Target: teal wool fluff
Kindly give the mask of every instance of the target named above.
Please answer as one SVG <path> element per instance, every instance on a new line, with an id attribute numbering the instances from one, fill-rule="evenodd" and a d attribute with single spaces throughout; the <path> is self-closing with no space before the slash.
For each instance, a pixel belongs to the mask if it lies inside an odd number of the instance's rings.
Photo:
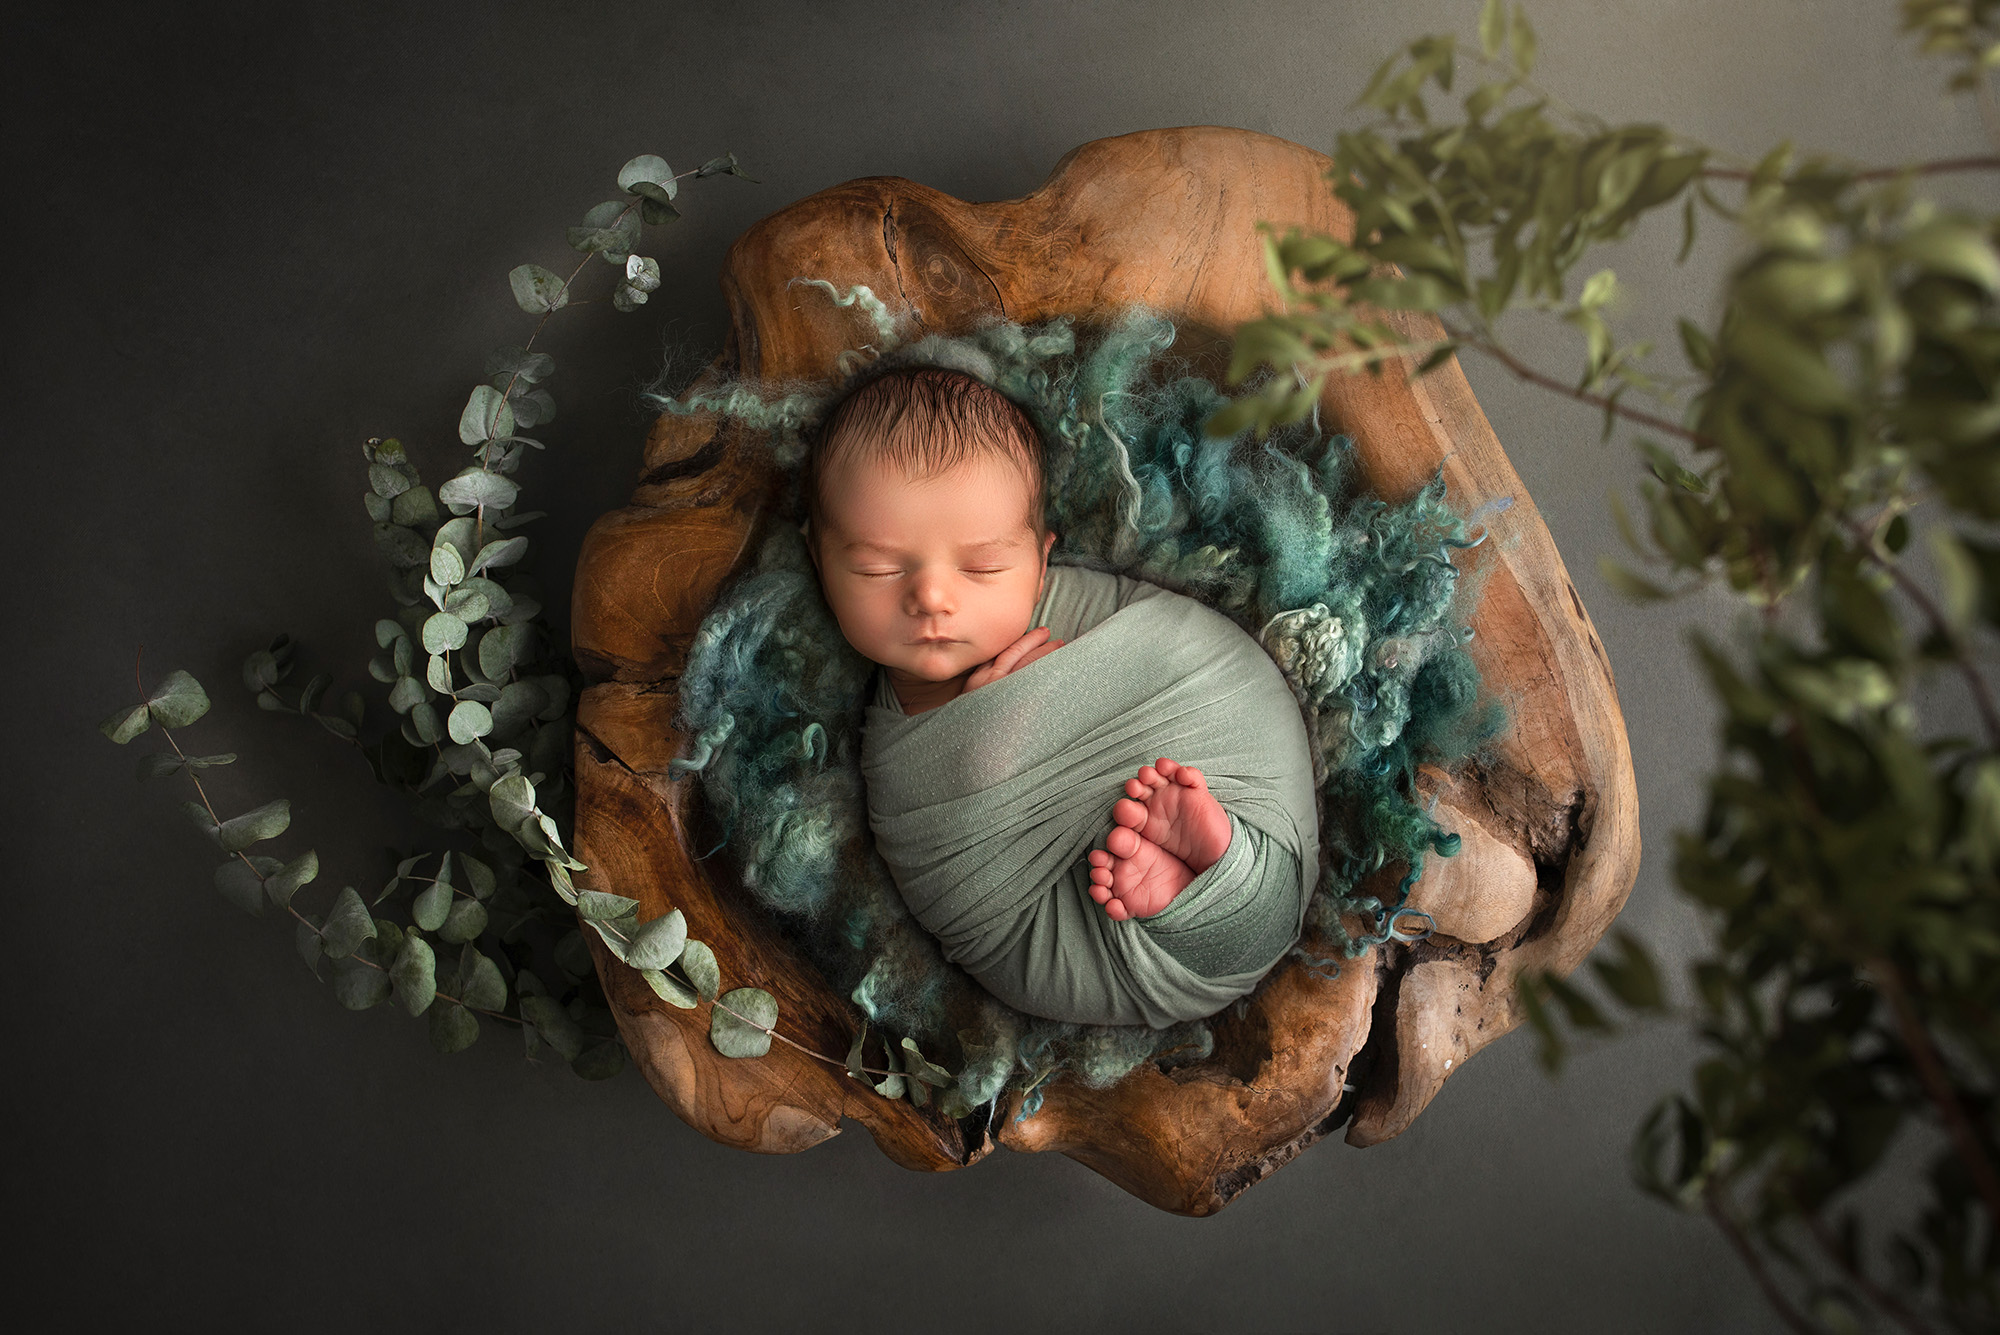
<path id="1" fill-rule="evenodd" d="M 1465 650 L 1467 599 L 1451 554 L 1475 544 L 1474 524 L 1447 507 L 1441 478 L 1398 506 L 1355 493 L 1350 439 L 1301 425 L 1258 440 L 1205 437 L 1202 426 L 1226 401 L 1219 389 L 1164 356 L 1175 330 L 1163 317 L 1139 308 L 1082 338 L 1066 319 L 1031 328 L 997 320 L 963 336 L 900 342 L 897 317 L 864 286 L 842 291 L 811 282 L 871 321 L 869 352 L 843 354 L 840 384 L 729 385 L 685 397 L 651 396 L 667 412 L 718 412 L 764 434 L 790 482 L 788 522 L 773 524 L 750 571 L 725 591 L 699 628 L 679 691 L 690 746 L 675 771 L 698 777 L 734 873 L 880 1031 L 910 1037 L 957 1069 L 965 1104 L 979 1109 L 1010 1087 L 1029 1089 L 1024 1116 L 1059 1071 L 1101 1088 L 1145 1061 L 1197 1061 L 1213 1048 L 1205 1022 L 1171 1027 L 1079 1026 L 1023 1015 L 1003 1006 L 953 965 L 915 922 L 871 844 L 859 764 L 861 722 L 873 667 L 847 644 L 820 593 L 797 521 L 805 511 L 798 484 L 808 431 L 856 384 L 891 365 L 957 368 L 998 389 L 1026 411 L 1043 436 L 1055 562 L 1118 572 L 1203 600 L 1255 635 L 1286 675 L 1309 725 L 1321 802 L 1322 867 L 1306 934 L 1355 959 L 1373 945 L 1422 935 L 1422 915 L 1400 904 L 1429 854 L 1457 849 L 1411 797 L 1415 765 L 1468 755 L 1498 724 Z M 1403 872 L 1389 902 L 1362 894 L 1363 882 L 1385 867 Z M 1338 964 L 1294 950 L 1319 969 Z"/>

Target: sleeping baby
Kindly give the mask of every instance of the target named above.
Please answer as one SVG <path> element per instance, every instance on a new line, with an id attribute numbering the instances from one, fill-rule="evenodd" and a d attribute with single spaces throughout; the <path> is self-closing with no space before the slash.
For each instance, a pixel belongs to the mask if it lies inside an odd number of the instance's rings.
<path id="1" fill-rule="evenodd" d="M 1312 763 L 1301 713 L 1280 671 L 1253 639 L 1215 610 L 1151 584 L 1076 566 L 1050 565 L 1040 440 L 1026 414 L 998 391 L 960 372 L 919 367 L 882 373 L 840 402 L 821 428 L 810 456 L 808 544 L 827 600 L 848 643 L 879 666 L 864 729 L 862 767 L 875 843 L 912 912 L 951 958 L 1005 1003 L 1029 1014 L 1083 1023 L 1167 1025 L 1212 1014 L 1250 990 L 1297 938 L 1318 866 Z"/>

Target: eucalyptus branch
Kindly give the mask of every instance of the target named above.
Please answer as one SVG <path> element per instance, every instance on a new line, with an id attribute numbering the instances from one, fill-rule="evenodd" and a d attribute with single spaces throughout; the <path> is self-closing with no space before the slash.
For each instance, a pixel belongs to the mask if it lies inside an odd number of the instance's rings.
<path id="1" fill-rule="evenodd" d="M 1712 444 L 1708 437 L 1669 420 L 1625 405 L 1620 401 L 1582 389 L 1551 377 L 1522 361 L 1500 344 L 1482 339 L 1468 332 L 1456 329 L 1447 323 L 1445 327 L 1448 336 L 1455 342 L 1491 357 L 1519 379 L 1578 401 L 1632 422 L 1699 445 Z"/>
<path id="2" fill-rule="evenodd" d="M 1870 1278 L 1860 1266 L 1850 1259 L 1829 1232 L 1824 1222 L 1817 1214 L 1796 1206 L 1808 1232 L 1824 1256 L 1843 1274 L 1868 1301 L 1911 1335 L 1934 1335 L 1933 1329 L 1908 1307 Z"/>

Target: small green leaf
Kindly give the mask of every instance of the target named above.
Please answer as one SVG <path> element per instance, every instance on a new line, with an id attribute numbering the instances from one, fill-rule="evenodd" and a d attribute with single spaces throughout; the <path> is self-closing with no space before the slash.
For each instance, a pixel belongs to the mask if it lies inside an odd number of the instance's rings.
<path id="1" fill-rule="evenodd" d="M 280 870 L 283 864 L 279 860 L 260 856 L 247 859 L 235 858 L 217 867 L 214 877 L 215 888 L 231 903 L 254 916 L 262 916 L 265 879 Z"/>
<path id="2" fill-rule="evenodd" d="M 470 573 L 476 574 L 484 570 L 503 567 L 517 563 L 527 551 L 530 542 L 524 535 L 491 541 L 481 548 L 471 567 Z"/>
<path id="3" fill-rule="evenodd" d="M 479 1024 L 476 1016 L 462 1005 L 455 1003 L 430 1006 L 429 1036 L 435 1050 L 443 1054 L 455 1053 L 472 1045 L 479 1036 Z"/>
<path id="4" fill-rule="evenodd" d="M 181 757 L 170 753 L 152 753 L 140 757 L 137 769 L 137 778 L 142 781 L 167 777 L 183 769 L 184 762 Z M 145 716 L 145 706 L 140 706 L 138 711 L 141 716 Z"/>
<path id="5" fill-rule="evenodd" d="M 492 716 L 484 705 L 470 700 L 463 700 L 452 709 L 447 725 L 447 732 L 454 742 L 463 745 L 491 733 L 493 726 Z"/>
<path id="6" fill-rule="evenodd" d="M 357 957 L 351 957 L 336 963 L 332 983 L 335 997 L 345 1008 L 356 1011 L 367 1010 L 387 1000 L 393 990 L 390 975 L 380 968 L 372 966 Z"/>
<path id="7" fill-rule="evenodd" d="M 488 912 L 485 906 L 475 899 L 461 897 L 453 900 L 442 926 L 438 930 L 439 935 L 446 943 L 459 944 L 476 939 L 485 928 L 488 921 Z"/>
<path id="8" fill-rule="evenodd" d="M 541 266 L 530 263 L 519 266 L 509 273 L 509 283 L 517 302 L 523 310 L 531 314 L 542 314 L 559 309 L 568 303 L 569 296 L 567 287 L 561 277 Z"/>
<path id="9" fill-rule="evenodd" d="M 657 970 L 641 970 L 641 976 L 658 996 L 680 1009 L 693 1009 L 699 1004 L 700 998 L 698 994 L 671 976 Z"/>
<path id="10" fill-rule="evenodd" d="M 623 1045 L 615 1038 L 599 1040 L 594 1046 L 587 1048 L 570 1063 L 573 1073 L 583 1079 L 597 1081 L 614 1077 L 624 1069 L 626 1057 Z"/>
<path id="11" fill-rule="evenodd" d="M 499 1011 L 505 1007 L 507 998 L 506 984 L 494 960 L 480 953 L 472 944 L 466 944 L 461 956 L 456 979 L 457 998 L 464 1004 L 482 1010 Z"/>
<path id="12" fill-rule="evenodd" d="M 1927 536 L 1938 571 L 1946 620 L 1954 633 L 1962 635 L 1971 625 L 1979 609 L 1981 593 L 1981 578 L 1979 568 L 1958 536 L 1948 528 L 1938 527 L 1929 530 Z"/>
<path id="13" fill-rule="evenodd" d="M 366 905 L 352 886 L 343 888 L 336 900 L 321 931 L 321 939 L 326 955 L 331 958 L 340 959 L 351 955 L 363 941 L 375 937 L 377 929 Z"/>
<path id="14" fill-rule="evenodd" d="M 427 618 L 422 629 L 423 646 L 429 654 L 439 654 L 458 649 L 464 645 L 469 630 L 464 621 L 447 612 L 436 612 Z"/>
<path id="15" fill-rule="evenodd" d="M 620 188 L 632 193 L 634 185 L 641 183 L 649 183 L 662 187 L 667 193 L 669 199 L 673 198 L 677 188 L 672 170 L 665 160 L 656 155 L 646 154 L 632 157 L 619 171 L 617 181 Z"/>
<path id="16" fill-rule="evenodd" d="M 522 996 L 520 1003 L 521 1018 L 533 1027 L 539 1036 L 566 1061 L 573 1061 L 583 1049 L 585 1036 L 565 1008 L 551 996 Z"/>
<path id="17" fill-rule="evenodd" d="M 719 996 L 711 1014 L 710 1041 L 722 1055 L 733 1058 L 752 1058 L 764 1056 L 769 1050 L 772 1040 L 770 1032 L 778 1017 L 778 1002 L 768 991 L 744 986 Z"/>
<path id="18" fill-rule="evenodd" d="M 519 493 L 518 485 L 503 475 L 475 466 L 470 466 L 438 488 L 438 499 L 461 514 L 481 506 L 491 509 L 503 509 L 513 504 Z"/>
<path id="19" fill-rule="evenodd" d="M 150 725 L 150 711 L 146 704 L 122 708 L 99 724 L 100 730 L 113 742 L 122 745 L 144 732 Z"/>
<path id="20" fill-rule="evenodd" d="M 319 962 L 324 956 L 323 944 L 319 933 L 320 921 L 316 915 L 305 915 L 299 920 L 295 933 L 295 949 L 302 959 L 317 975 Z"/>
<path id="21" fill-rule="evenodd" d="M 493 895 L 497 884 L 494 872 L 485 862 L 461 853 L 457 857 L 465 870 L 468 887 L 475 898 L 484 901 Z"/>
<path id="22" fill-rule="evenodd" d="M 255 843 L 273 838 L 284 832 L 290 821 L 289 800 L 277 799 L 240 816 L 224 821 L 213 835 L 217 843 L 226 852 L 240 852 Z"/>
<path id="23" fill-rule="evenodd" d="M 263 887 L 267 896 L 275 906 L 285 909 L 298 889 L 316 879 L 319 869 L 316 850 L 308 850 L 274 872 L 268 874 Z"/>
<path id="24" fill-rule="evenodd" d="M 1507 28 L 1507 17 L 1503 0 L 1486 0 L 1481 11 L 1478 28 L 1482 54 L 1489 60 L 1497 57 L 1506 40 Z"/>
<path id="25" fill-rule="evenodd" d="M 436 993 L 435 955 L 429 944 L 415 931 L 405 935 L 389 974 L 397 999 L 413 1018 L 430 1008 Z"/>
<path id="26" fill-rule="evenodd" d="M 447 543 L 440 543 L 433 547 L 430 560 L 430 576 L 437 584 L 447 587 L 455 586 L 462 581 L 466 574 L 465 566 L 456 549 Z"/>
<path id="27" fill-rule="evenodd" d="M 196 679 L 185 671 L 177 670 L 162 681 L 147 702 L 154 720 L 165 728 L 188 726 L 200 718 L 211 708 L 209 698 Z"/>
<path id="28" fill-rule="evenodd" d="M 900 1044 L 906 1055 L 906 1070 L 913 1078 L 934 1086 L 950 1086 L 957 1079 L 948 1071 L 924 1058 L 912 1038 L 904 1037 Z"/>
<path id="29" fill-rule="evenodd" d="M 444 923 L 452 907 L 453 893 L 449 884 L 435 883 L 428 886 L 415 897 L 412 904 L 412 919 L 418 927 L 426 931 L 437 931 Z"/>
<path id="30" fill-rule="evenodd" d="M 720 985 L 720 971 L 714 952 L 706 943 L 690 938 L 685 944 L 681 956 L 677 962 L 682 972 L 695 987 L 701 998 L 712 1001 L 717 997 Z"/>
<path id="31" fill-rule="evenodd" d="M 610 893 L 590 890 L 579 891 L 576 907 L 580 917 L 593 921 L 614 921 L 635 915 L 638 909 L 638 900 Z"/>
<path id="32" fill-rule="evenodd" d="M 511 832 L 533 817 L 535 810 L 536 794 L 532 784 L 524 775 L 512 774 L 495 781 L 488 793 L 489 804 L 496 824 L 501 830 Z"/>
<path id="33" fill-rule="evenodd" d="M 625 962 L 634 968 L 644 970 L 662 970 L 674 963 L 679 957 L 686 941 L 686 919 L 681 910 L 675 909 L 646 923 L 630 934 L 631 940 L 625 955 Z"/>

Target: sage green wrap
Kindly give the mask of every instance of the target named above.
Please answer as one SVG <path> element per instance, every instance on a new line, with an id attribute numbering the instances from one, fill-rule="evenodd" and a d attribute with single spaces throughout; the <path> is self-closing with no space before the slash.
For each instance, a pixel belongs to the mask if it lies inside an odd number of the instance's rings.
<path id="1" fill-rule="evenodd" d="M 1311 759 L 1300 709 L 1276 664 L 1246 632 L 1197 601 L 1119 575 L 1052 566 L 1034 620 L 1066 644 L 1024 669 L 927 712 L 906 716 L 881 673 L 866 717 L 862 765 L 876 844 L 912 913 L 956 962 L 1003 1002 L 1025 1013 L 1078 1023 L 1167 1025 L 1210 1015 L 1249 992 L 1299 935 L 1317 868 L 1317 819 Z M 1114 921 L 1088 895 L 1088 850 L 1101 847 L 1125 781 L 1162 755 L 1199 768 L 1232 822 L 1227 853 L 1152 918 Z"/>

